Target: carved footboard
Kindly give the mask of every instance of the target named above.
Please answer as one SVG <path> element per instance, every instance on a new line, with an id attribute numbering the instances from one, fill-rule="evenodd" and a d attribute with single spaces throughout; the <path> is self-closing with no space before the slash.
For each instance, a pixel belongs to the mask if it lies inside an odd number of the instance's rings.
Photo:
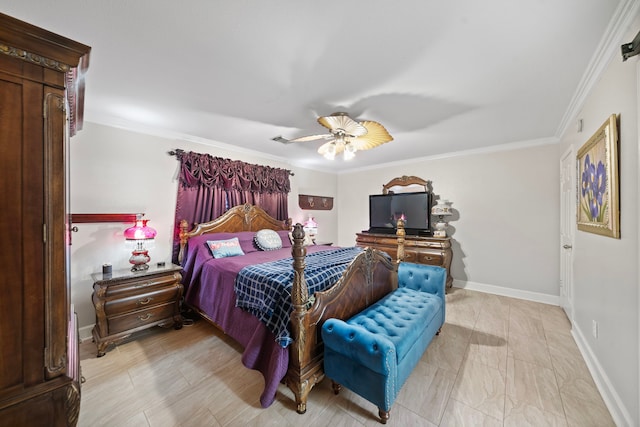
<path id="1" fill-rule="evenodd" d="M 308 295 L 307 287 L 304 276 L 306 249 L 303 244 L 304 232 L 301 224 L 297 224 L 292 232 L 294 240 L 292 250 L 294 274 L 292 289 L 292 298 L 293 310 L 291 318 L 291 336 L 294 341 L 289 347 L 289 367 L 283 381 L 295 394 L 298 413 L 305 413 L 308 394 L 313 386 L 323 379 L 323 345 L 321 339 L 321 329 L 324 321 L 329 318 L 347 319 L 374 303 L 397 287 L 397 263 L 392 261 L 382 252 L 368 248 L 354 259 L 339 281 L 326 291 L 317 293 L 313 296 Z M 275 230 L 290 230 L 290 221 L 281 221 L 271 217 L 258 207 L 246 204 L 233 207 L 220 217 L 210 222 L 196 225 L 192 231 L 188 231 L 188 224 L 185 220 L 180 222 L 180 263 L 184 255 L 187 242 L 191 237 L 203 234 L 225 232 L 258 231 L 265 228 Z M 404 257 L 404 234 L 403 223 L 400 219 L 398 223 L 398 261 Z"/>
<path id="2" fill-rule="evenodd" d="M 317 293 L 312 297 L 308 295 L 304 275 L 306 249 L 303 245 L 304 235 L 301 224 L 297 224 L 293 230 L 294 243 L 292 251 L 295 271 L 292 292 L 293 310 L 291 318 L 291 331 L 294 341 L 290 348 L 289 368 L 283 382 L 295 393 L 297 413 L 305 413 L 308 394 L 313 387 L 324 378 L 323 363 L 324 348 L 321 339 L 321 330 L 324 321 L 329 318 L 347 319 L 374 303 L 393 290 L 397 288 L 397 263 L 392 261 L 382 252 L 369 248 L 355 258 L 339 281 L 326 291 Z M 399 246 L 402 246 L 404 229 L 398 234 Z"/>

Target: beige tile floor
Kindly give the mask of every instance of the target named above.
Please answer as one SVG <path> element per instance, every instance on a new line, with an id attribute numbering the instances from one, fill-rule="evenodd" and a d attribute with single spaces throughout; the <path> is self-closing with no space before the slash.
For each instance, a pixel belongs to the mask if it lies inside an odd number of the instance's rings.
<path id="1" fill-rule="evenodd" d="M 389 426 L 615 426 L 570 333 L 570 324 L 559 307 L 454 288 L 447 296 L 446 322 L 441 334 L 434 339 L 401 391 L 391 411 Z M 291 392 L 281 384 L 274 404 L 266 409 L 261 408 L 258 400 L 263 384 L 262 375 L 241 366 L 240 347 L 203 320 L 179 330 L 156 328 L 137 334 L 135 338 L 114 348 L 101 358 L 96 358 L 96 346 L 90 341 L 81 344 L 81 367 L 86 381 L 83 385 L 79 426 L 268 426 L 377 426 L 377 408 L 348 390 L 333 395 L 328 379 L 315 387 L 310 394 L 307 413 L 303 415 L 296 414 Z"/>

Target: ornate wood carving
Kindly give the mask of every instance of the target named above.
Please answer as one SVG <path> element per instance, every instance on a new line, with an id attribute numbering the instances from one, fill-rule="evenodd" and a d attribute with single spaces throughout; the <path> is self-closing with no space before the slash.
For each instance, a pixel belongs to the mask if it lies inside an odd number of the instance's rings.
<path id="1" fill-rule="evenodd" d="M 333 197 L 308 195 L 300 194 L 298 197 L 298 203 L 300 208 L 304 210 L 331 210 L 333 207 Z"/>
<path id="2" fill-rule="evenodd" d="M 397 239 L 397 253 L 396 257 L 398 263 L 402 262 L 405 258 L 405 242 L 406 232 L 404 228 L 404 221 L 401 217 L 397 222 L 397 229 L 396 233 Z"/>
<path id="3" fill-rule="evenodd" d="M 187 241 L 191 237 L 203 234 L 222 232 L 257 231 L 262 229 L 285 230 L 291 230 L 291 218 L 284 221 L 277 220 L 269 215 L 261 208 L 248 204 L 233 207 L 216 219 L 207 223 L 200 224 L 196 224 L 192 231 L 188 231 L 189 225 L 186 220 L 181 220 L 179 227 L 180 249 L 178 259 L 179 263 L 183 263 L 182 262 Z"/>
<path id="4" fill-rule="evenodd" d="M 73 426 L 77 425 L 80 409 L 80 403 L 81 399 L 80 392 L 80 388 L 75 382 L 68 385 L 66 391 L 66 409 L 67 423 L 69 426 Z"/>
<path id="5" fill-rule="evenodd" d="M 29 62 L 48 68 L 58 71 L 67 72 L 72 68 L 68 65 L 55 60 L 14 47 L 1 43 L 0 44 L 0 53 L 1 53 Z"/>
<path id="6" fill-rule="evenodd" d="M 432 181 L 424 180 L 415 176 L 404 176 L 398 177 L 393 179 L 389 182 L 383 186 L 383 194 L 388 194 L 389 188 L 396 186 L 423 185 L 424 191 L 428 191 L 428 188 Z"/>
<path id="7" fill-rule="evenodd" d="M 40 28 L 0 13 L 0 53 L 9 56 L 66 74 L 64 83 L 70 108 L 69 114 L 70 122 L 70 136 L 75 135 L 76 131 L 82 129 L 84 105 L 85 74 L 89 65 L 89 59 L 90 47 L 55 34 Z M 20 34 L 19 39 L 14 36 Z"/>
<path id="8" fill-rule="evenodd" d="M 54 266 L 64 265 L 64 254 L 58 249 L 66 244 L 60 239 L 65 237 L 64 229 L 65 219 L 64 211 L 65 206 L 61 205 L 60 200 L 64 200 L 64 177 L 55 172 L 63 169 L 65 160 L 61 144 L 64 133 L 65 111 L 64 95 L 58 89 L 50 89 L 44 100 L 44 143 L 45 169 L 45 196 L 46 216 L 45 239 L 48 244 L 45 247 L 45 267 L 48 271 L 45 287 L 45 375 L 49 380 L 65 373 L 67 368 L 67 348 L 66 344 L 67 318 L 65 314 L 68 310 L 66 300 L 59 295 L 59 283 L 63 283 L 66 279 L 63 272 L 58 271 Z"/>

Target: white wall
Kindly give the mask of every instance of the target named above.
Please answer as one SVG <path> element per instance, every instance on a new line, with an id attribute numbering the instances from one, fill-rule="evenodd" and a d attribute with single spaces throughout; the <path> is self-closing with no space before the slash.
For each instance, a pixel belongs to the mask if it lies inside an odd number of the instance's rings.
<path id="1" fill-rule="evenodd" d="M 339 194 L 338 208 L 340 245 L 354 244 L 355 233 L 368 228 L 368 194 L 381 194 L 383 185 L 395 177 L 412 175 L 431 181 L 434 194 L 451 202 L 455 213 L 450 222 L 453 249 L 452 274 L 455 285 L 557 304 L 559 291 L 559 196 L 558 145 L 550 144 L 513 150 L 419 161 L 340 175 L 338 180 Z"/>
<path id="2" fill-rule="evenodd" d="M 289 216 L 296 222 L 303 222 L 311 213 L 319 223 L 318 240 L 333 241 L 337 240 L 337 212 L 335 208 L 331 211 L 301 210 L 298 206 L 298 193 L 336 197 L 338 180 L 334 174 L 302 169 L 289 165 L 285 162 L 263 157 L 246 151 L 234 151 L 232 147 L 217 148 L 195 142 L 143 134 L 91 123 L 85 123 L 84 129 L 71 139 L 70 185 L 71 213 L 144 213 L 158 233 L 154 246 L 149 252 L 153 263 L 160 261 L 170 262 L 177 186 L 178 161 L 167 152 L 176 148 L 291 170 L 295 175 L 290 178 L 292 190 L 289 197 Z M 93 281 L 90 274 L 101 272 L 102 264 L 109 261 L 115 269 L 131 267 L 128 261 L 131 249 L 127 248 L 123 236 L 123 230 L 134 224 L 103 223 L 99 224 L 75 224 L 80 230 L 72 235 L 71 260 L 71 297 L 77 311 L 82 338 L 88 337 L 95 322 L 95 313 L 91 300 Z"/>
<path id="3" fill-rule="evenodd" d="M 618 49 L 607 69 L 590 93 L 576 119 L 582 119 L 584 131 L 579 133 L 573 127 L 562 139 L 562 152 L 572 146 L 577 151 L 606 120 L 612 114 L 620 114 L 619 153 L 621 240 L 576 230 L 573 248 L 574 292 L 574 334 L 579 343 L 614 417 L 620 425 L 640 425 L 639 365 L 639 348 L 638 231 L 638 165 L 638 76 L 640 72 L 640 63 L 637 56 L 623 62 Z M 640 28 L 640 19 L 636 19 L 623 42 L 632 40 Z M 591 327 L 594 320 L 598 322 L 598 339 L 591 334 Z"/>

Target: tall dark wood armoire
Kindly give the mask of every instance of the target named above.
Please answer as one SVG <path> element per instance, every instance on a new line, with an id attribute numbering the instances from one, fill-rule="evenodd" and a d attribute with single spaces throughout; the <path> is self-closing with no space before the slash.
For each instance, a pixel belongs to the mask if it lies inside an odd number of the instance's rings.
<path id="1" fill-rule="evenodd" d="M 77 423 L 80 404 L 80 381 L 77 328 L 70 301 L 67 196 L 67 140 L 82 123 L 83 73 L 88 63 L 89 47 L 0 13 L 0 289 L 0 426 L 73 426 Z"/>

